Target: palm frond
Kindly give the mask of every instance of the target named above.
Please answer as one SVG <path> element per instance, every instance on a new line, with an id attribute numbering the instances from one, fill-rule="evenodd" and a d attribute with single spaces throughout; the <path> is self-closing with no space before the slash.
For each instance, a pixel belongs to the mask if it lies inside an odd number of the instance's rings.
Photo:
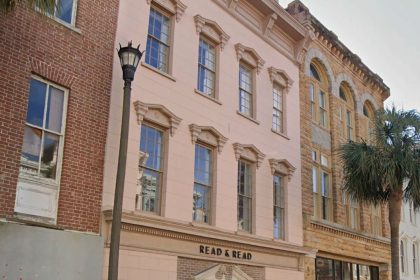
<path id="1" fill-rule="evenodd" d="M 15 8 L 18 3 L 21 3 L 32 9 L 36 9 L 39 12 L 44 15 L 49 15 L 54 14 L 54 11 L 60 11 L 61 9 L 61 4 L 60 6 L 61 1 L 53 0 L 0 0 L 0 12 L 6 13 L 11 11 Z"/>

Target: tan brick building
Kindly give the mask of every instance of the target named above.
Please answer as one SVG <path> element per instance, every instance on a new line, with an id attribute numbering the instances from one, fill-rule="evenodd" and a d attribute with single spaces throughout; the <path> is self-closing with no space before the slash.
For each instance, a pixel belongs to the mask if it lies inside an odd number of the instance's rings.
<path id="1" fill-rule="evenodd" d="M 385 206 L 375 208 L 370 205 L 359 205 L 342 191 L 342 172 L 336 148 L 347 141 L 369 140 L 370 119 L 373 115 L 373 111 L 382 107 L 384 101 L 391 93 L 380 77 L 369 69 L 356 54 L 352 53 L 338 38 L 335 34 L 320 23 L 300 1 L 296 0 L 289 4 L 287 11 L 311 32 L 313 38 L 300 69 L 301 136 L 303 209 L 304 223 L 304 245 L 318 251 L 312 258 L 307 258 L 305 264 L 305 279 L 379 279 L 388 279 L 390 275 L 390 249 L 387 211 Z"/>
<path id="2" fill-rule="evenodd" d="M 118 1 L 101 1 L 100 6 L 97 2 L 86 0 L 64 0 L 62 9 L 44 17 L 34 10 L 19 4 L 9 14 L 0 14 L 0 261 L 0 279 L 99 279 L 102 271 L 102 239 L 99 235 L 104 157 L 110 95 L 115 32 L 117 19 Z"/>

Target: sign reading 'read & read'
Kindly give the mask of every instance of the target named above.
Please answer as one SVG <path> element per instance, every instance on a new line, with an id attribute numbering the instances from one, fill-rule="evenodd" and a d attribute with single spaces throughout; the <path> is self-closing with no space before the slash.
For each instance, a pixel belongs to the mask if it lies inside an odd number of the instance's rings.
<path id="1" fill-rule="evenodd" d="M 223 248 L 209 246 L 201 245 L 199 247 L 199 253 L 205 255 L 218 256 L 229 257 L 227 258 L 246 260 L 251 260 L 253 255 L 249 252 L 245 252 L 238 250 L 223 249 Z"/>

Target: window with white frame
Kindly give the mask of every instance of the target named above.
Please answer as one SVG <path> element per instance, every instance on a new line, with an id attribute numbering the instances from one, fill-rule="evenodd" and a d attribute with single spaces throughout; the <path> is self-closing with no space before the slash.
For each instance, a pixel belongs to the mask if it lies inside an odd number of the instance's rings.
<path id="1" fill-rule="evenodd" d="M 195 147 L 194 177 L 193 204 L 193 221 L 197 221 L 205 223 L 209 223 L 210 219 L 212 183 L 213 163 L 213 153 L 212 149 L 200 144 L 196 144 Z"/>
<path id="2" fill-rule="evenodd" d="M 20 162 L 20 169 L 16 199 L 15 211 L 19 213 L 28 214 L 54 219 L 56 215 L 58 190 L 60 180 L 65 127 L 66 112 L 68 93 L 66 89 L 37 77 L 32 77 L 30 84 L 29 96 Z"/>
<path id="3" fill-rule="evenodd" d="M 284 129 L 283 126 L 283 93 L 281 88 L 276 84 L 274 84 L 273 87 L 273 108 L 272 125 L 272 129 L 277 132 L 282 133 Z"/>
<path id="4" fill-rule="evenodd" d="M 273 230 L 273 235 L 275 239 L 284 239 L 285 235 L 285 194 L 284 187 L 283 176 L 278 174 L 274 174 L 273 179 Z"/>
<path id="5" fill-rule="evenodd" d="M 239 112 L 247 116 L 252 117 L 253 115 L 253 69 L 243 63 L 240 63 L 239 68 Z"/>
<path id="6" fill-rule="evenodd" d="M 240 159 L 238 162 L 238 176 L 237 180 L 238 196 L 238 205 L 237 203 L 238 211 L 238 215 L 237 219 L 238 225 L 238 230 L 250 232 L 252 231 L 252 195 L 253 173 L 253 164 L 247 161 Z"/>
<path id="7" fill-rule="evenodd" d="M 168 73 L 170 72 L 169 66 L 171 37 L 171 16 L 155 6 L 151 6 L 150 10 L 149 19 L 147 42 L 146 49 L 145 62 L 155 68 L 163 72 Z"/>
<path id="8" fill-rule="evenodd" d="M 140 195 L 138 193 L 136 205 L 139 210 L 159 214 L 160 212 L 160 205 L 164 167 L 164 132 L 156 127 L 143 123 L 141 126 L 140 151 L 147 155 L 147 159 L 142 163 L 141 168 L 142 176 L 140 180 Z"/>
<path id="9" fill-rule="evenodd" d="M 45 9 L 47 12 L 47 14 L 60 21 L 67 23 L 71 25 L 75 25 L 76 13 L 76 4 L 77 0 L 55 0 L 55 3 L 53 7 L 46 6 Z M 36 6 L 36 10 L 40 8 L 41 3 L 37 1 Z"/>

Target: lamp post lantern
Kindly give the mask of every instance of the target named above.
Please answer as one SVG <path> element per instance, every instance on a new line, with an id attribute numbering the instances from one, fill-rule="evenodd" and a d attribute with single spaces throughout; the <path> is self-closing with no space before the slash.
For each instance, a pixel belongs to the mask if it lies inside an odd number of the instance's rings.
<path id="1" fill-rule="evenodd" d="M 119 152 L 118 165 L 116 183 L 114 198 L 114 203 L 112 215 L 112 223 L 110 249 L 109 263 L 108 280 L 118 280 L 118 262 L 119 256 L 120 234 L 124 185 L 126 166 L 128 139 L 130 108 L 131 92 L 131 83 L 134 79 L 134 75 L 143 53 L 139 50 L 139 46 L 136 48 L 132 47 L 132 43 L 130 41 L 127 47 L 120 47 L 118 54 L 123 72 L 124 90 L 122 116 L 121 130 Z"/>

